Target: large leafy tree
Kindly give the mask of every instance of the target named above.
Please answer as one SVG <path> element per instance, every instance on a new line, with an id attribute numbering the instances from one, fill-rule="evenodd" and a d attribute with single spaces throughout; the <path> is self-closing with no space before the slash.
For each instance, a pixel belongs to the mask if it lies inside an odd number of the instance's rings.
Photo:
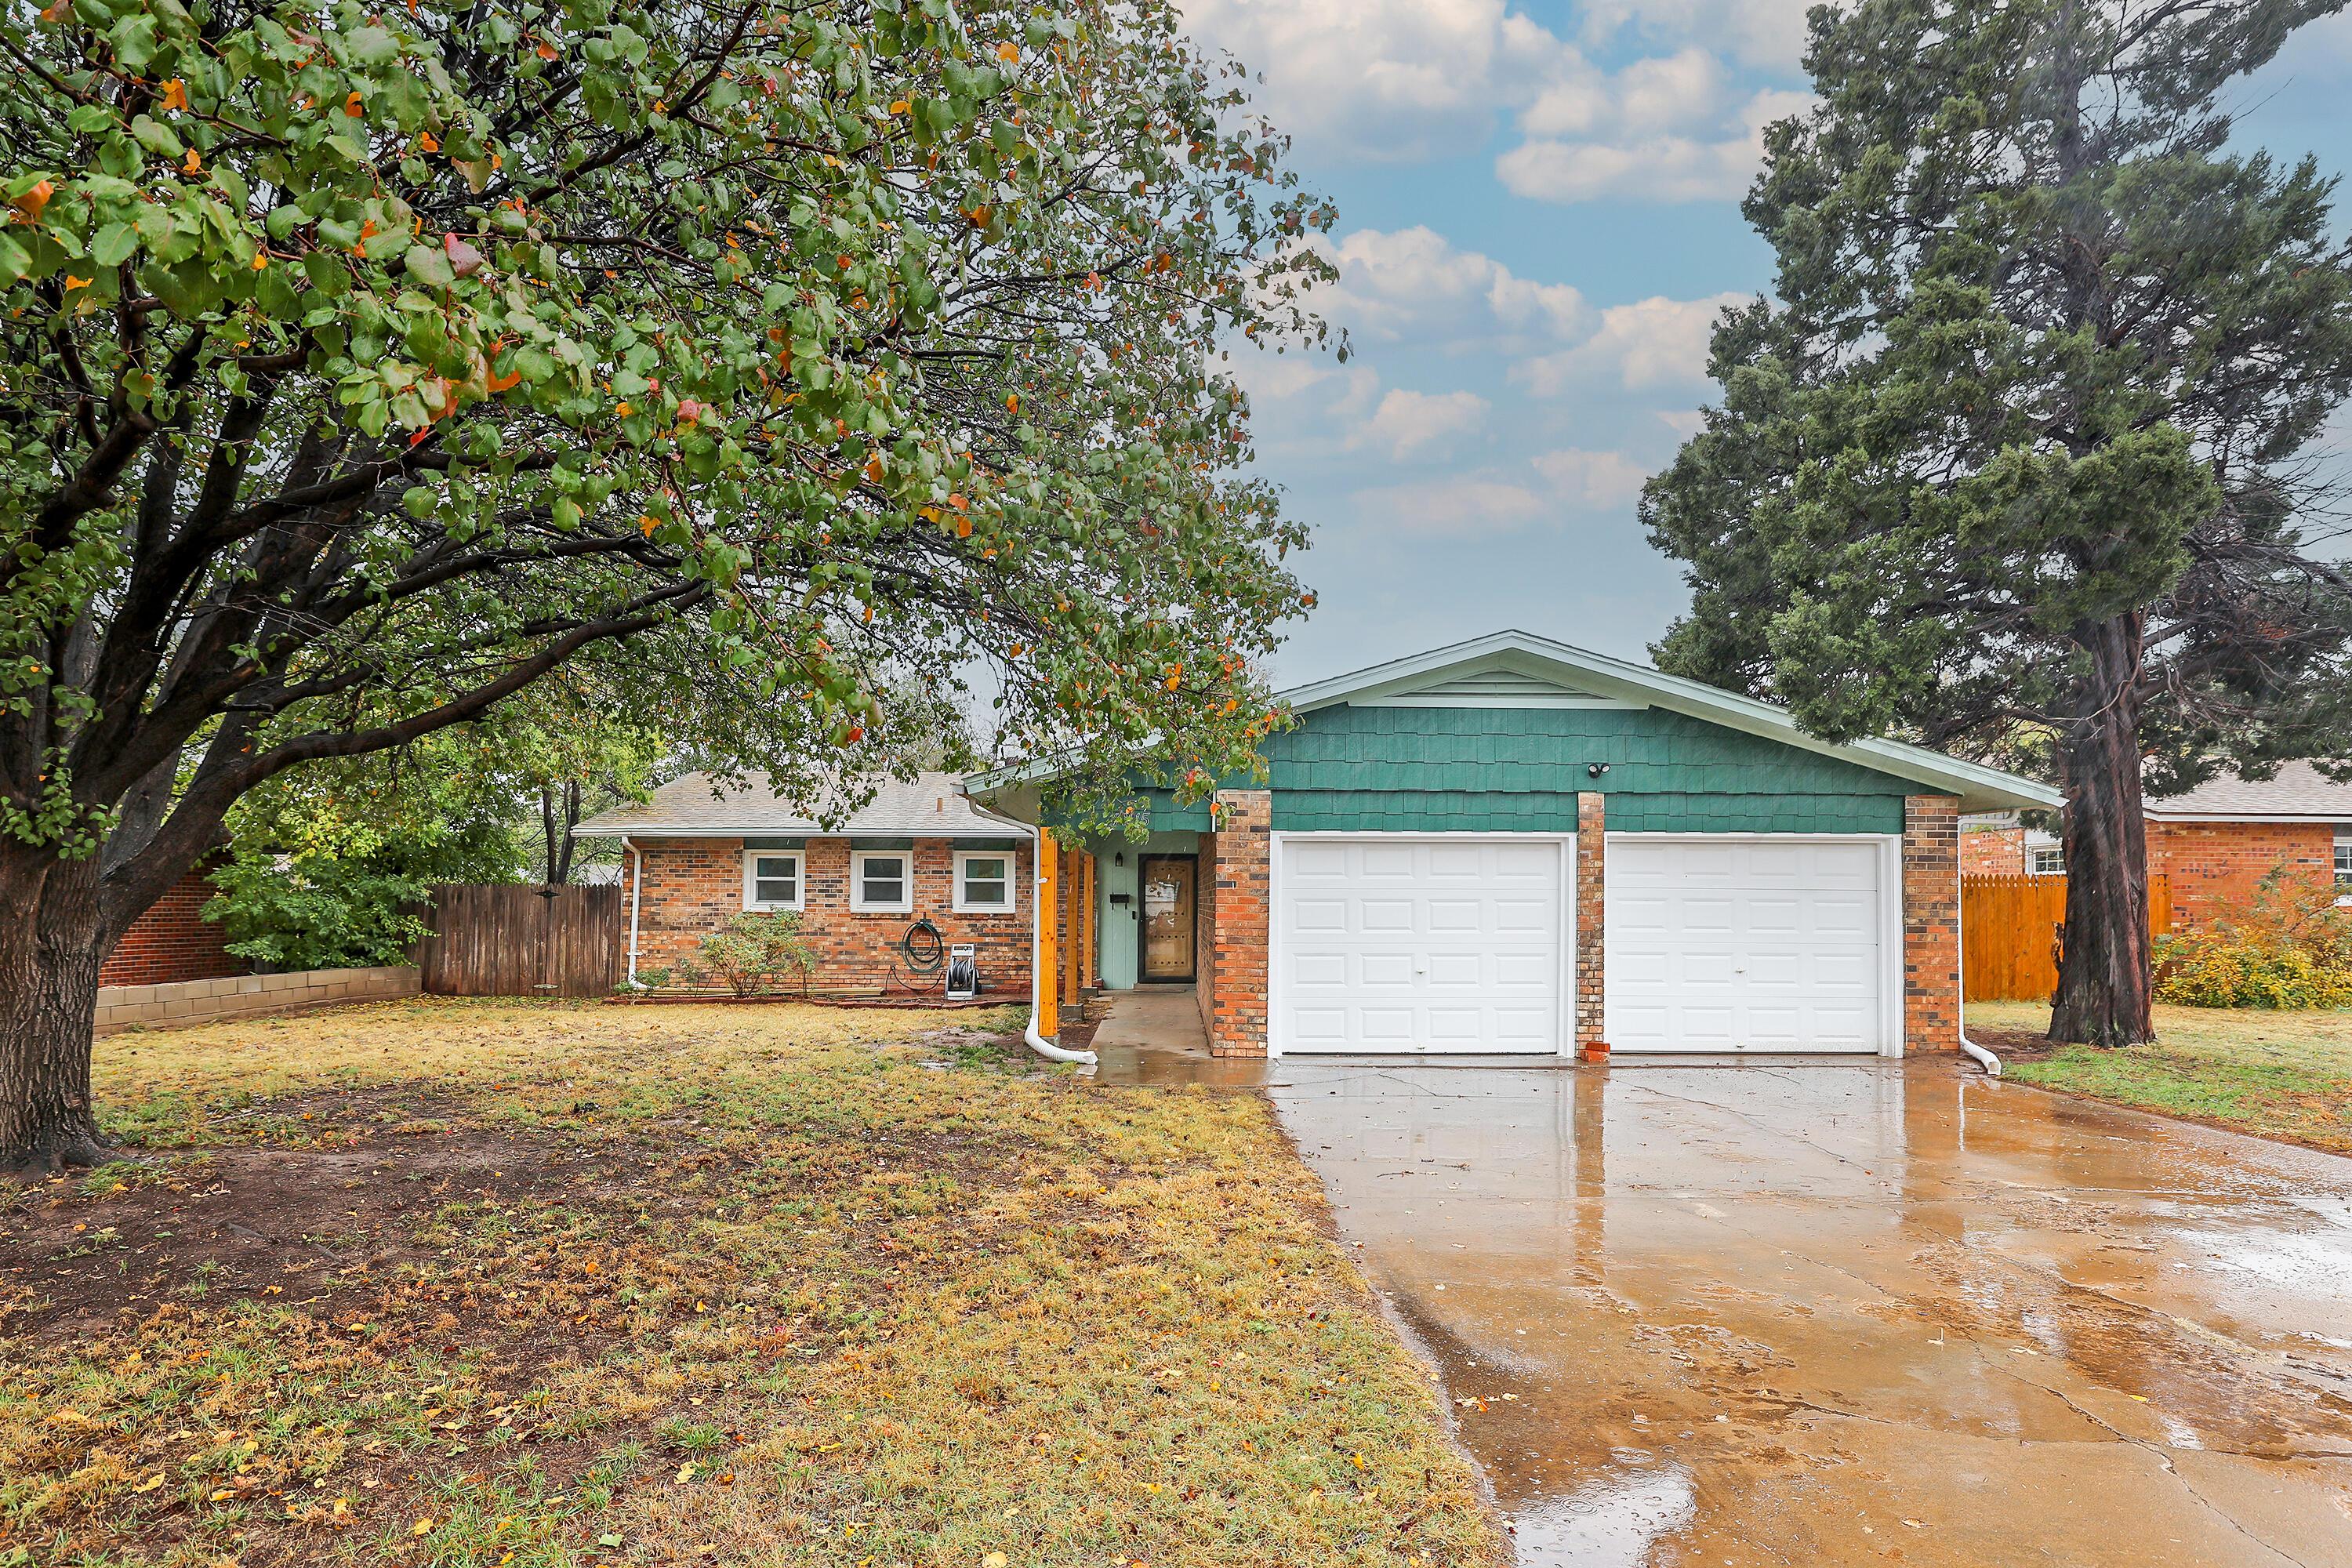
<path id="1" fill-rule="evenodd" d="M 1217 342 L 1316 336 L 1299 291 L 1321 272 L 1305 243 L 1330 213 L 1291 185 L 1277 139 L 1184 40 L 1163 0 L 1078 0 L 1058 6 L 940 0 L 425 0 L 378 6 L 306 0 L 62 0 L 0 10 L 0 1158 L 99 1158 L 88 1071 L 93 985 L 106 946 L 209 845 L 237 796 L 289 766 L 385 749 L 476 718 L 587 649 L 647 639 L 636 699 L 649 707 L 714 689 L 767 710 L 761 763 L 784 784 L 888 761 L 890 679 L 983 683 L 1024 743 L 1124 750 L 1148 735 L 1211 766 L 1240 763 L 1265 708 L 1244 671 L 1302 596 L 1279 559 L 1301 540 L 1264 489 L 1232 478 L 1247 439 L 1243 401 L 1213 370 Z"/>
<path id="2" fill-rule="evenodd" d="M 2053 767 L 2066 796 L 2067 937 L 2052 1037 L 2109 1045 L 2151 1037 L 2142 784 L 2183 787 L 2226 765 L 2259 771 L 2290 756 L 2344 759 L 2352 585 L 2311 516 L 2315 439 L 2352 384 L 2352 266 L 2331 222 L 2332 177 L 2233 147 L 2224 98 L 2305 22 L 2343 0 L 1866 0 L 1847 12 L 1816 11 L 1810 60 L 1819 107 L 1768 132 L 1768 161 L 1745 212 L 1778 251 L 1777 296 L 1726 314 L 1712 346 L 1724 401 L 1643 497 L 1655 543 L 1688 563 L 1694 605 L 1654 650 L 1664 668 L 1771 694 L 1832 738 L 1888 731 Z"/>

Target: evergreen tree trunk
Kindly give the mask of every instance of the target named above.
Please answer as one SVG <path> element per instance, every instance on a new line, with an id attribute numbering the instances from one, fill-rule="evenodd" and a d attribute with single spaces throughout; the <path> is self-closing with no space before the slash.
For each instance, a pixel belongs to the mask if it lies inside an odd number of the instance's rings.
<path id="1" fill-rule="evenodd" d="M 2067 882 L 2064 942 L 2049 1039 L 2112 1047 L 2152 1040 L 2152 975 L 2137 694 L 2143 637 L 2143 620 L 2136 613 L 2100 624 L 2079 639 L 2090 657 L 2092 670 L 2082 687 L 2084 703 L 2061 737 L 2061 764 L 2066 800 L 2063 848 Z"/>
<path id="2" fill-rule="evenodd" d="M 103 921 L 99 858 L 62 860 L 53 848 L 12 844 L 0 849 L 0 1168 L 48 1169 L 100 1163 L 110 1157 L 95 1119 L 89 1081 L 99 973 L 112 936 Z"/>

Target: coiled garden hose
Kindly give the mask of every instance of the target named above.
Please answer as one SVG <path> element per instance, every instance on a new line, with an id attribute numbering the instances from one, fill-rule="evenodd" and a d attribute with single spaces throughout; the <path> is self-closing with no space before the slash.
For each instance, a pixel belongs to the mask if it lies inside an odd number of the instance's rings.
<path id="1" fill-rule="evenodd" d="M 894 977 L 908 991 L 929 991 L 940 984 L 946 957 L 945 935 L 926 916 L 912 922 L 893 948 L 899 957 L 893 966 Z M 903 967 L 907 976 L 902 980 L 897 972 Z"/>

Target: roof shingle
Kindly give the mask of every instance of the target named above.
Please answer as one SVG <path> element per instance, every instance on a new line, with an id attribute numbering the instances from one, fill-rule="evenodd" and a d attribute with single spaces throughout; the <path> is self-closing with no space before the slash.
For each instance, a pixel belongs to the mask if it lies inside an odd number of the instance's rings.
<path id="1" fill-rule="evenodd" d="M 2352 782 L 2338 783 L 2328 779 L 2310 762 L 2294 762 L 2283 764 L 2272 779 L 2257 781 L 2224 774 L 2184 794 L 2146 802 L 2146 816 L 2158 819 L 2336 820 L 2352 822 Z"/>
<path id="2" fill-rule="evenodd" d="M 728 789 L 706 773 L 691 773 L 655 790 L 647 800 L 604 812 L 575 826 L 575 836 L 605 837 L 627 834 L 649 837 L 820 836 L 1028 838 L 1033 831 L 1026 826 L 982 810 L 965 795 L 961 774 L 926 772 L 912 781 L 882 779 L 871 802 L 846 816 L 822 808 L 814 816 L 803 814 L 774 793 L 765 773 L 747 773 L 740 786 Z"/>

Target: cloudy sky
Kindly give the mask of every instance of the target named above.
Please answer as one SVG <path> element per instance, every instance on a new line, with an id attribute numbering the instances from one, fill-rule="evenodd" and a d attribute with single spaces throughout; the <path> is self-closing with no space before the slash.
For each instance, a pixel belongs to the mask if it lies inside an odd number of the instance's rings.
<path id="1" fill-rule="evenodd" d="M 1648 549 L 1633 514 L 1641 481 L 1666 463 L 1713 390 L 1703 371 L 1709 322 L 1719 306 L 1769 286 L 1771 253 L 1739 218 L 1738 200 L 1758 165 L 1760 125 L 1807 102 L 1801 57 L 1805 0 L 1187 0 L 1195 37 L 1230 51 L 1264 77 L 1258 99 L 1296 140 L 1294 167 L 1340 208 L 1330 247 L 1343 279 L 1324 308 L 1352 337 L 1351 362 L 1237 351 L 1234 367 L 1254 396 L 1260 468 L 1317 534 L 1301 571 L 1322 602 L 1293 633 L 1272 674 L 1289 686 L 1509 626 L 1636 658 L 1685 603 L 1676 567 Z M 2301 33 L 2280 61 L 2239 93 L 2242 135 L 2284 153 L 2316 152 L 2331 168 L 2352 168 L 2352 18 L 2339 17 Z"/>

